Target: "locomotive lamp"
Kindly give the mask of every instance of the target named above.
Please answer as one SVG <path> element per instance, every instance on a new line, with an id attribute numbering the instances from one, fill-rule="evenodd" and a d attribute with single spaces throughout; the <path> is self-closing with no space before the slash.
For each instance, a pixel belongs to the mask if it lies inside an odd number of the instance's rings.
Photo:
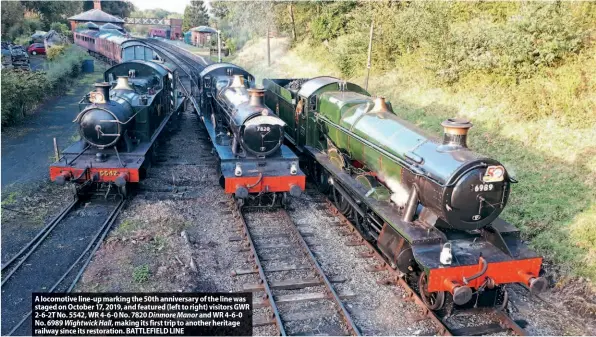
<path id="1" fill-rule="evenodd" d="M 242 172 L 243 174 L 240 163 L 236 163 L 235 172 L 234 170 L 235 176 L 239 177 L 242 176 Z"/>
<path id="2" fill-rule="evenodd" d="M 292 175 L 296 175 L 298 170 L 297 168 L 297 164 L 296 163 L 292 163 L 290 169 L 291 176 Z"/>
<path id="3" fill-rule="evenodd" d="M 440 256 L 440 260 L 441 264 L 446 265 L 448 265 L 452 263 L 452 257 L 451 244 L 452 243 L 448 242 L 443 245 L 443 247 Z"/>

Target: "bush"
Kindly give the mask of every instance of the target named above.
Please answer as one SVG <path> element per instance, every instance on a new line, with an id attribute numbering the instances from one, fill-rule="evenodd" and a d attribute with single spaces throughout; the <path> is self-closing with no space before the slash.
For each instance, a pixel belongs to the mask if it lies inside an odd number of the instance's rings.
<path id="1" fill-rule="evenodd" d="M 64 51 L 69 47 L 66 45 L 54 45 L 47 49 L 46 53 L 47 55 L 47 59 L 51 61 L 52 61 L 64 54 Z"/>
<path id="2" fill-rule="evenodd" d="M 58 33 L 63 34 L 70 30 L 69 29 L 67 25 L 63 23 L 57 22 L 55 22 L 50 25 L 50 30 L 54 30 Z"/>
<path id="3" fill-rule="evenodd" d="M 34 108 L 49 95 L 56 94 L 64 91 L 68 86 L 73 78 L 79 75 L 81 68 L 82 62 L 86 57 L 84 51 L 74 45 L 69 46 L 56 46 L 50 49 L 65 47 L 64 56 L 56 58 L 48 63 L 48 72 L 36 72 L 11 69 L 2 69 L 2 80 L 1 93 L 3 100 L 1 108 L 1 118 L 2 126 L 11 125 L 18 121 Z"/>
<path id="4" fill-rule="evenodd" d="M 20 70 L 8 70 L 2 69 L 2 82 L 1 91 L 3 99 L 1 110 L 2 126 L 12 124 L 24 117 L 27 112 L 34 108 L 37 103 L 45 98 L 47 94 L 48 82 L 44 72 L 32 72 Z"/>

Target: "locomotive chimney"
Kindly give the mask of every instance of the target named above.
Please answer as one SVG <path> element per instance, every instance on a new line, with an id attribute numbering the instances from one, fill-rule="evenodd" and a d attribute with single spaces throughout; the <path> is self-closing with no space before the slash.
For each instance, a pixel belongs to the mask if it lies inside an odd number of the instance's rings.
<path id="1" fill-rule="evenodd" d="M 104 103 L 109 102 L 109 94 L 110 84 L 106 82 L 99 82 L 94 85 L 96 89 L 95 92 L 101 95 L 97 96 L 96 97 L 94 103 Z"/>
<path id="2" fill-rule="evenodd" d="M 265 90 L 261 88 L 250 88 L 252 89 L 248 89 L 249 97 L 250 95 L 249 105 L 252 106 L 257 106 L 255 107 L 263 106 L 263 99 Z"/>
<path id="3" fill-rule="evenodd" d="M 129 79 L 128 76 L 118 76 L 117 79 L 117 83 L 115 87 L 112 89 L 117 90 L 134 90 L 130 85 L 128 79 Z"/>
<path id="4" fill-rule="evenodd" d="M 373 108 L 368 112 L 372 113 L 389 112 L 391 111 L 386 102 L 385 97 L 381 96 L 379 96 L 375 98 Z"/>
<path id="5" fill-rule="evenodd" d="M 473 125 L 467 119 L 459 118 L 450 118 L 440 124 L 444 127 L 444 132 L 443 145 L 456 146 L 467 148 L 467 137 L 468 131 Z"/>
<path id="6" fill-rule="evenodd" d="M 244 77 L 241 75 L 234 75 L 233 77 L 232 84 L 229 86 L 232 88 L 240 88 L 244 87 Z"/>

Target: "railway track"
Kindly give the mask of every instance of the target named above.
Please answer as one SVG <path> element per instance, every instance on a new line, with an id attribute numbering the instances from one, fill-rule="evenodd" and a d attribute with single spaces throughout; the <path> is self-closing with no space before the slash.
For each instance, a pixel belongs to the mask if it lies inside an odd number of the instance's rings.
<path id="1" fill-rule="evenodd" d="M 93 199 L 85 201 L 78 199 L 73 200 L 30 241 L 16 254 L 2 266 L 2 335 L 31 335 L 31 293 L 36 292 L 71 292 L 87 267 L 124 205 L 126 200 L 118 196 L 112 196 L 108 199 Z"/>
<path id="2" fill-rule="evenodd" d="M 254 318 L 254 327 L 275 325 L 280 335 L 300 334 L 313 335 L 327 334 L 332 335 L 361 335 L 349 312 L 342 303 L 342 296 L 336 292 L 333 283 L 342 282 L 342 279 L 330 279 L 325 274 L 304 237 L 307 233 L 301 233 L 286 211 L 282 209 L 272 211 L 240 209 L 233 200 L 235 217 L 239 220 L 239 228 L 244 242 L 242 250 L 249 252 L 251 268 L 234 270 L 233 275 L 258 274 L 260 282 L 244 284 L 244 291 L 263 294 L 262 299 L 254 303 L 256 309 L 269 307 L 269 315 L 263 314 Z M 319 328 L 315 331 L 300 331 L 300 327 L 293 325 L 291 321 L 303 321 L 314 320 L 324 322 L 324 328 Z"/>

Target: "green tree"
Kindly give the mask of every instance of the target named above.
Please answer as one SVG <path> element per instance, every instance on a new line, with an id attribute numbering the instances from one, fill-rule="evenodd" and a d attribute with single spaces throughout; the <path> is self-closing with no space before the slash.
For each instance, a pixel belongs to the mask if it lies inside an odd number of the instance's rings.
<path id="1" fill-rule="evenodd" d="M 189 30 L 191 28 L 201 25 L 208 25 L 209 21 L 209 17 L 207 13 L 207 9 L 203 1 L 191 1 L 191 4 L 186 6 L 184 11 L 183 18 L 182 30 L 185 31 Z"/>
<path id="2" fill-rule="evenodd" d="M 16 27 L 21 25 L 23 21 L 25 8 L 20 2 L 12 1 L 3 1 L 1 8 L 1 27 L 2 37 L 4 38 L 8 37 L 8 31 L 15 28 L 12 27 Z"/>
<path id="3" fill-rule="evenodd" d="M 68 31 L 69 31 L 69 27 L 65 24 L 60 22 L 55 22 L 51 24 L 50 27 L 51 30 L 55 30 L 57 33 L 64 34 Z"/>
<path id="4" fill-rule="evenodd" d="M 135 11 L 134 5 L 129 1 L 101 1 L 101 5 L 102 11 L 121 18 L 130 17 L 131 13 Z M 84 1 L 83 8 L 84 12 L 85 11 L 92 9 L 94 5 L 92 1 Z"/>
<path id="5" fill-rule="evenodd" d="M 65 22 L 68 17 L 81 12 L 82 8 L 82 1 L 21 1 L 22 5 L 28 10 L 38 14 L 44 29 L 49 29 L 52 22 Z M 3 8 L 5 3 L 3 2 Z"/>

